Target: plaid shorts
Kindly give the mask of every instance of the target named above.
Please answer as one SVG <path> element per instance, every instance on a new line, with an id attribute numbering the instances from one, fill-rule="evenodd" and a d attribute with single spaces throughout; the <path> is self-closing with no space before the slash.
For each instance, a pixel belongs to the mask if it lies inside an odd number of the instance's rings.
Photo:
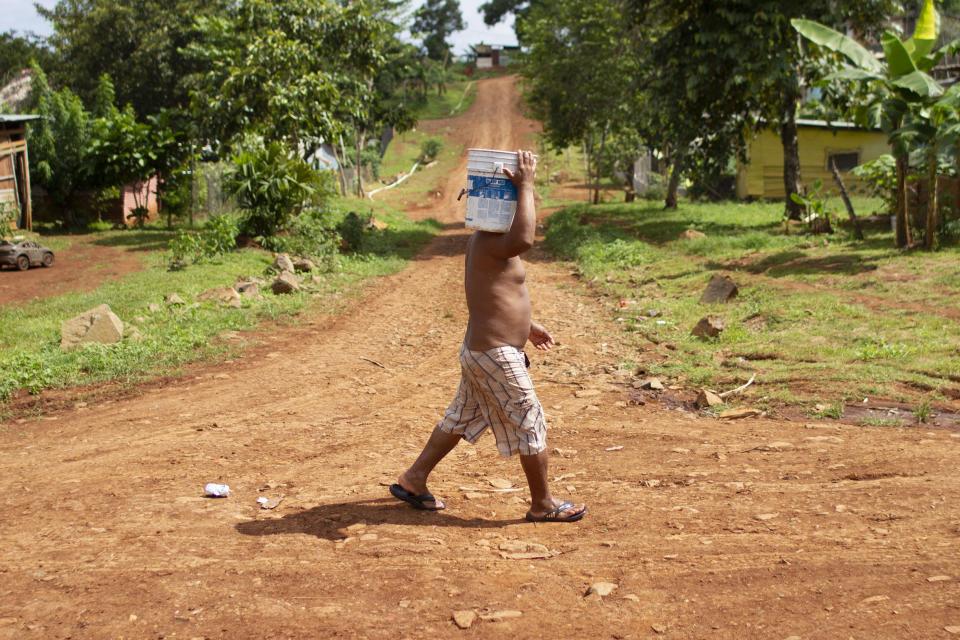
<path id="1" fill-rule="evenodd" d="M 460 435 L 470 443 L 475 443 L 489 426 L 493 431 L 500 454 L 506 457 L 516 454 L 535 455 L 546 449 L 546 422 L 543 410 L 526 367 L 526 355 L 521 351 L 511 346 L 499 347 L 483 352 L 468 350 L 464 344 L 460 350 L 461 379 L 456 396 L 447 409 L 443 418 L 436 426 L 443 432 Z"/>

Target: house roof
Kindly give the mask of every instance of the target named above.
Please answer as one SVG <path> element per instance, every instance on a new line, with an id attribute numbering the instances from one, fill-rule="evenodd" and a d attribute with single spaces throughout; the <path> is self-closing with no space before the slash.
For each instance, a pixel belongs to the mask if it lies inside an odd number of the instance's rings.
<path id="1" fill-rule="evenodd" d="M 830 129 L 832 130 L 839 129 L 873 131 L 880 131 L 880 129 L 875 127 L 862 127 L 854 123 L 842 121 L 832 121 L 798 118 L 795 123 L 799 126 Z"/>
<path id="2" fill-rule="evenodd" d="M 41 115 L 29 114 L 0 114 L 0 123 L 17 123 L 34 121 L 41 119 Z"/>

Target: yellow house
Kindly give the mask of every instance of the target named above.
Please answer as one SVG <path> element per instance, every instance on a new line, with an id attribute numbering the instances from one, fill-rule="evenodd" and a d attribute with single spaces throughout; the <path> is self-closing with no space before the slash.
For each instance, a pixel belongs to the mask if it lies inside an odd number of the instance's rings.
<path id="1" fill-rule="evenodd" d="M 829 168 L 831 159 L 835 161 L 848 189 L 856 191 L 860 181 L 848 172 L 855 167 L 890 152 L 886 136 L 882 131 L 859 128 L 854 124 L 801 119 L 797 120 L 801 179 L 804 185 L 812 185 L 816 179 L 821 179 L 824 193 L 835 192 L 836 188 Z M 785 195 L 783 180 L 783 150 L 778 131 L 767 129 L 757 133 L 748 143 L 746 163 L 738 163 L 736 189 L 737 198 L 761 198 L 782 199 Z"/>

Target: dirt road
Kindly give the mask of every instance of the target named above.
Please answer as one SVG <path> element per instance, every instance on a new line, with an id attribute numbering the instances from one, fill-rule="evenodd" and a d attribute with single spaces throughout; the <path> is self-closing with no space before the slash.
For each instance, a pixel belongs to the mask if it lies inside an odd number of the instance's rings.
<path id="1" fill-rule="evenodd" d="M 457 350 L 466 318 L 461 292 L 463 232 L 454 229 L 436 240 L 406 271 L 378 282 L 349 311 L 337 318 L 319 318 L 273 339 L 272 350 L 135 397 L 28 422 L 3 424 L 0 440 L 0 638 L 790 638 L 949 638 L 947 627 L 960 626 L 960 438 L 948 431 L 846 427 L 755 419 L 724 423 L 681 411 L 627 404 L 629 373 L 615 369 L 623 358 L 644 359 L 624 343 L 608 313 L 563 267 L 534 252 L 528 273 L 536 314 L 563 343 L 552 354 L 536 354 L 533 373 L 551 421 L 552 474 L 558 495 L 588 502 L 592 512 L 579 526 L 526 524 L 524 491 L 493 493 L 489 478 L 506 479 L 523 486 L 518 462 L 498 458 L 491 436 L 460 448 L 439 468 L 432 489 L 448 501 L 448 512 L 421 514 L 389 499 L 386 487 L 416 453 L 453 392 L 458 377 Z M 447 125 L 468 144 L 508 148 L 522 143 L 533 124 L 518 115 L 511 79 L 484 80 L 473 108 Z M 230 483 L 234 495 L 222 501 L 199 497 L 209 480 Z M 470 609 L 484 616 L 462 631 L 451 622 L 452 611 Z M 458 217 L 452 201 L 463 176 L 453 176 L 445 194 L 449 221 Z M 591 583 L 616 583 L 611 595 L 583 597 Z M 285 499 L 272 511 L 257 508 L 260 495 Z M 505 557 L 525 550 L 542 559 Z"/>
<path id="2" fill-rule="evenodd" d="M 130 273 L 144 268 L 143 261 L 132 251 L 98 242 L 94 235 L 73 236 L 69 247 L 61 251 L 56 251 L 56 263 L 50 268 L 35 267 L 25 272 L 10 268 L 0 269 L 0 305 L 18 304 L 71 292 L 92 290 L 106 281 L 120 278 Z"/>

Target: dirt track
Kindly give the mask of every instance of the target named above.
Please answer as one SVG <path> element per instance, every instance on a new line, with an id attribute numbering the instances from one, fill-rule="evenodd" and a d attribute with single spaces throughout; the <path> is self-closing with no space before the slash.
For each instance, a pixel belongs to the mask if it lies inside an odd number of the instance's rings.
<path id="1" fill-rule="evenodd" d="M 523 524 L 523 493 L 483 493 L 487 478 L 505 478 L 523 486 L 518 463 L 499 459 L 489 435 L 476 446 L 462 445 L 439 469 L 432 487 L 451 507 L 441 514 L 417 513 L 387 498 L 386 486 L 415 454 L 451 395 L 458 376 L 456 354 L 466 316 L 461 292 L 463 231 L 454 229 L 437 239 L 406 271 L 378 282 L 348 312 L 275 336 L 271 351 L 146 394 L 36 421 L 1 425 L 0 637 L 73 638 L 328 638 L 514 637 L 519 638 L 949 638 L 946 626 L 960 625 L 960 439 L 948 431 L 846 427 L 755 419 L 726 423 L 656 407 L 627 405 L 627 386 L 614 367 L 628 351 L 607 313 L 563 268 L 535 252 L 528 271 L 536 315 L 561 339 L 560 349 L 536 356 L 533 372 L 552 423 L 549 446 L 566 450 L 551 463 L 557 494 L 588 502 L 592 512 L 580 526 Z M 469 144 L 509 148 L 522 143 L 533 124 L 517 116 L 511 79 L 484 80 L 472 109 L 449 125 Z M 540 543 L 557 555 L 534 560 L 502 559 L 498 546 L 510 540 Z M 452 610 L 523 612 L 502 621 L 478 621 L 466 632 L 452 625 Z M 200 488 L 207 481 L 229 482 L 235 494 L 227 500 L 203 500 Z M 597 580 L 620 585 L 602 601 L 583 594 Z M 448 222 L 459 216 L 452 203 L 461 174 L 445 188 Z M 286 497 L 275 511 L 258 510 L 256 497 Z"/>

